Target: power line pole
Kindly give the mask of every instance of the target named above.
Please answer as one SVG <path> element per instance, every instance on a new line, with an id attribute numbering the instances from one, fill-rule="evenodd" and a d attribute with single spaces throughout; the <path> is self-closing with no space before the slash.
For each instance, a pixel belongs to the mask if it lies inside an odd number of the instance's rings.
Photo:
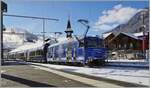
<path id="1" fill-rule="evenodd" d="M 45 19 L 43 19 L 43 45 L 45 42 Z"/>
<path id="2" fill-rule="evenodd" d="M 42 26 L 43 24 L 43 29 L 42 27 L 43 33 L 42 31 L 43 35 L 43 45 L 45 42 L 45 32 L 46 34 L 45 29 L 45 20 L 50 20 L 59 21 L 59 19 L 50 18 L 40 17 L 30 16 L 16 15 L 8 14 L 4 14 L 4 16 L 14 17 L 25 18 L 35 19 L 39 19 L 43 21 L 42 24 L 43 22 Z"/>
<path id="3" fill-rule="evenodd" d="M 1 62 L 4 58 L 3 57 L 3 28 L 4 30 L 3 23 L 3 13 L 6 12 L 7 12 L 7 4 L 2 1 L 0 3 L 0 8 L 1 6 L 0 10 L 1 14 L 0 18 L 1 16 L 0 20 L 1 18 L 1 25 L 0 23 L 1 27 L 0 34 L 1 34 L 0 38 L 1 44 L 0 45 L 1 45 L 0 47 L 1 51 L 0 52 L 1 56 L 0 54 Z"/>

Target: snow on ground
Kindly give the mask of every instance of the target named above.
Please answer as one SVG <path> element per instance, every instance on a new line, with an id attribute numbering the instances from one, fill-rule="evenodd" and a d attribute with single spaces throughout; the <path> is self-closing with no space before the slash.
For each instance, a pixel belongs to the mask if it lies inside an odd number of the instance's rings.
<path id="1" fill-rule="evenodd" d="M 124 59 L 117 59 L 113 60 L 107 60 L 110 62 L 148 62 L 144 59 L 138 60 L 134 60 Z"/>
<path id="2" fill-rule="evenodd" d="M 106 78 L 111 79 L 122 81 L 134 83 L 139 84 L 145 85 L 149 85 L 150 83 L 150 75 L 149 75 L 150 73 L 148 69 L 137 68 L 121 67 L 105 67 L 97 68 L 81 67 L 70 66 L 60 65 L 44 64 L 38 63 L 34 63 L 32 64 L 36 64 L 52 68 L 66 71 L 75 72 L 84 74 L 98 77 L 102 77 Z"/>
<path id="3" fill-rule="evenodd" d="M 116 60 L 107 60 L 108 64 L 107 62 L 107 65 L 120 66 L 124 66 L 128 67 L 132 66 L 137 67 L 147 67 L 148 68 L 149 67 L 149 63 L 148 59 L 146 60 L 147 59 L 137 60 L 133 60 L 123 59 L 120 59 Z"/>

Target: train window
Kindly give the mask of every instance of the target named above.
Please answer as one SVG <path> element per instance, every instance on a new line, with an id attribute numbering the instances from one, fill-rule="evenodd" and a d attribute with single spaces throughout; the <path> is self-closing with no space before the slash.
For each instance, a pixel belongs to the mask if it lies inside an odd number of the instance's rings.
<path id="1" fill-rule="evenodd" d="M 60 46 L 55 46 L 55 50 L 57 51 L 59 47 Z"/>
<path id="2" fill-rule="evenodd" d="M 31 51 L 30 54 L 30 56 L 35 56 L 35 51 Z"/>
<path id="3" fill-rule="evenodd" d="M 66 49 L 67 45 L 68 44 L 63 44 L 63 49 Z"/>
<path id="4" fill-rule="evenodd" d="M 36 53 L 36 55 L 41 55 L 41 50 L 37 50 Z"/>
<path id="5" fill-rule="evenodd" d="M 102 47 L 102 39 L 100 39 L 96 37 L 88 37 L 90 38 L 85 38 L 85 47 L 98 47 L 96 48 L 101 47 Z"/>
<path id="6" fill-rule="evenodd" d="M 77 42 L 73 42 L 73 46 L 76 47 L 77 47 Z"/>
<path id="7" fill-rule="evenodd" d="M 20 56 L 24 56 L 24 53 L 21 53 Z"/>
<path id="8" fill-rule="evenodd" d="M 50 47 L 48 52 L 49 54 L 54 53 L 54 47 Z"/>

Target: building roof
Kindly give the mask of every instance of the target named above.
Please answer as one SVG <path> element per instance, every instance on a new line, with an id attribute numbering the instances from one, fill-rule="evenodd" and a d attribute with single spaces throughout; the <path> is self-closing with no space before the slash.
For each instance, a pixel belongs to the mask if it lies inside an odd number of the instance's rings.
<path id="1" fill-rule="evenodd" d="M 138 37 L 133 35 L 134 34 L 122 32 L 119 34 L 123 34 L 126 35 L 130 37 L 138 40 L 139 38 Z"/>
<path id="2" fill-rule="evenodd" d="M 108 42 L 110 42 L 117 38 L 118 36 L 122 34 L 134 39 L 138 40 L 142 40 L 141 39 L 134 35 L 130 33 L 120 32 L 122 33 L 119 33 Z"/>
<path id="3" fill-rule="evenodd" d="M 108 36 L 112 34 L 112 32 L 107 32 L 109 33 L 102 34 L 103 38 L 104 39 L 108 37 Z"/>

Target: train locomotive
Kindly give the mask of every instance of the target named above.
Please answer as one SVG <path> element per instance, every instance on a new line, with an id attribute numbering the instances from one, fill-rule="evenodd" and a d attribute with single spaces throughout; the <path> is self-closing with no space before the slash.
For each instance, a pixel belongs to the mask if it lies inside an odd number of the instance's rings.
<path id="1" fill-rule="evenodd" d="M 103 44 L 102 39 L 101 39 L 98 37 L 88 37 L 90 36 L 83 38 L 82 37 L 81 41 L 74 40 L 68 40 L 49 45 L 49 43 L 47 43 L 40 47 L 28 49 L 23 50 L 15 52 L 9 52 L 7 56 L 7 58 L 18 59 L 26 61 L 37 62 L 55 63 L 72 64 L 77 64 L 88 65 L 92 66 L 93 65 L 97 65 L 104 64 L 107 54 L 107 49 L 103 47 Z"/>

